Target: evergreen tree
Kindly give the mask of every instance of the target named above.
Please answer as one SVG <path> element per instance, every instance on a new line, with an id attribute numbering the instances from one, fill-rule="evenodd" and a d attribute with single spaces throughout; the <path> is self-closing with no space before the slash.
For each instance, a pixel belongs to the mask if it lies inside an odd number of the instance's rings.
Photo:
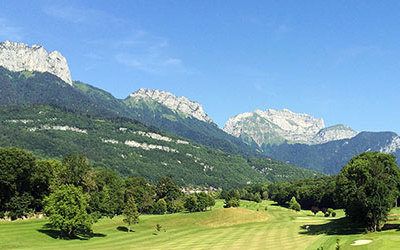
<path id="1" fill-rule="evenodd" d="M 128 196 L 128 198 L 126 202 L 125 207 L 123 211 L 124 218 L 124 222 L 127 223 L 128 227 L 128 232 L 132 231 L 131 230 L 131 226 L 135 224 L 139 223 L 139 215 L 140 215 L 138 211 L 137 206 L 133 197 L 134 196 Z"/>

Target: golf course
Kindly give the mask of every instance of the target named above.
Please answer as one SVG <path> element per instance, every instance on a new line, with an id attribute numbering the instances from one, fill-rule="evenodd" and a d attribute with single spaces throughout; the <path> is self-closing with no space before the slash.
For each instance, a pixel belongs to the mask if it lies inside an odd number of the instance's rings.
<path id="1" fill-rule="evenodd" d="M 216 204 L 211 211 L 192 213 L 183 213 L 160 215 L 141 215 L 140 223 L 134 226 L 134 232 L 127 232 L 121 216 L 110 219 L 106 218 L 99 221 L 93 226 L 94 234 L 91 239 L 58 239 L 58 233 L 46 227 L 47 219 L 36 219 L 20 220 L 12 222 L 0 222 L 0 249 L 335 249 L 338 242 L 341 249 L 396 249 L 400 244 L 400 209 L 393 209 L 390 214 L 388 223 L 381 232 L 365 233 L 345 222 L 343 210 L 336 210 L 338 216 L 326 218 L 321 212 L 314 216 L 310 211 L 303 210 L 298 212 L 277 206 L 272 201 L 264 201 L 260 203 L 241 201 L 240 207 L 224 209 L 222 200 L 217 200 Z"/>

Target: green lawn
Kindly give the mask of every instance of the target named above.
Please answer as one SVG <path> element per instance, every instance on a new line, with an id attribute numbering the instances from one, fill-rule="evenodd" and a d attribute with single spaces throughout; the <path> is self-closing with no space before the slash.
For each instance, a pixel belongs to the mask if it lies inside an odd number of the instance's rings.
<path id="1" fill-rule="evenodd" d="M 95 237 L 88 240 L 64 240 L 53 238 L 51 231 L 46 231 L 43 225 L 47 223 L 45 219 L 36 219 L 12 222 L 0 222 L 0 249 L 132 249 L 316 249 L 322 246 L 324 250 L 335 248 L 336 240 L 340 240 L 341 249 L 395 249 L 400 247 L 400 231 L 396 228 L 400 215 L 400 209 L 393 210 L 390 217 L 393 229 L 375 233 L 365 234 L 354 229 L 349 230 L 347 223 L 343 219 L 343 212 L 339 210 L 337 218 L 324 218 L 321 213 L 315 216 L 309 211 L 296 212 L 273 205 L 270 201 L 259 204 L 251 202 L 242 202 L 242 208 L 222 209 L 222 202 L 218 201 L 212 211 L 191 214 L 186 213 L 167 215 L 147 215 L 141 216 L 139 224 L 134 227 L 135 232 L 129 233 L 117 228 L 124 225 L 121 217 L 100 220 L 94 227 Z M 367 239 L 373 240 L 369 245 L 354 247 L 350 246 L 354 240 Z M 155 234 L 155 224 L 161 224 L 163 228 L 162 232 Z M 268 204 L 268 211 L 263 210 Z M 309 225 L 308 230 L 302 229 Z"/>

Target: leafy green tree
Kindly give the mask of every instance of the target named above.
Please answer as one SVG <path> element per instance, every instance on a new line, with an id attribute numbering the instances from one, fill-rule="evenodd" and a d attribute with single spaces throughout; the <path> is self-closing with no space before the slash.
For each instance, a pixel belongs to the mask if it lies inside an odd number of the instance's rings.
<path id="1" fill-rule="evenodd" d="M 98 213 L 101 216 L 105 216 L 112 217 L 118 214 L 122 213 L 124 206 L 124 196 L 125 192 L 124 185 L 124 180 L 118 175 L 113 171 L 108 169 L 102 168 L 97 169 L 93 170 L 94 175 L 92 177 L 94 183 L 88 192 L 90 196 L 89 203 L 90 211 Z"/>
<path id="2" fill-rule="evenodd" d="M 199 207 L 200 211 L 204 211 L 208 209 L 209 208 L 213 207 L 215 205 L 215 201 L 214 197 L 209 194 L 205 193 L 201 192 L 203 193 L 199 193 L 197 195 L 196 193 L 198 201 L 202 205 Z"/>
<path id="3" fill-rule="evenodd" d="M 154 203 L 154 199 L 156 198 L 156 194 L 154 186 L 149 184 L 144 178 L 140 177 L 130 177 L 125 180 L 125 184 L 126 196 L 131 195 L 133 196 L 137 204 L 139 212 L 142 213 L 151 213 L 153 209 Z"/>
<path id="4" fill-rule="evenodd" d="M 295 197 L 293 196 L 289 202 L 288 203 L 289 208 L 296 211 L 300 211 L 301 210 L 301 206 L 300 205 L 297 201 Z"/>
<path id="5" fill-rule="evenodd" d="M 167 210 L 167 202 L 163 199 L 159 199 L 154 205 L 153 209 L 153 213 L 158 214 L 165 214 Z"/>
<path id="6" fill-rule="evenodd" d="M 270 198 L 275 201 L 281 206 L 285 206 L 289 200 L 294 196 L 303 209 L 310 209 L 313 207 L 325 208 L 324 207 L 338 208 L 340 207 L 335 198 L 335 193 L 336 177 L 329 176 L 327 177 L 299 180 L 291 182 L 279 183 L 274 183 L 269 185 L 269 190 Z"/>
<path id="7" fill-rule="evenodd" d="M 128 227 L 128 232 L 132 231 L 131 230 L 131 226 L 135 224 L 139 223 L 139 217 L 140 215 L 138 211 L 136 203 L 133 196 L 129 195 L 127 200 L 123 212 L 124 217 L 124 222 L 127 223 Z"/>
<path id="8" fill-rule="evenodd" d="M 224 208 L 239 207 L 240 205 L 240 200 L 235 197 L 233 197 L 229 199 L 225 199 L 224 204 Z"/>
<path id="9" fill-rule="evenodd" d="M 262 194 L 262 199 L 264 200 L 268 200 L 269 196 L 269 195 L 268 191 L 263 191 Z"/>
<path id="10" fill-rule="evenodd" d="M 195 195 L 191 194 L 192 195 L 188 195 L 185 199 L 185 201 L 184 205 L 186 209 L 190 212 L 196 212 L 197 210 L 197 197 Z"/>
<path id="11" fill-rule="evenodd" d="M 205 211 L 207 209 L 208 205 L 208 195 L 206 193 L 202 192 L 195 194 L 196 198 L 197 198 L 196 211 Z"/>
<path id="12" fill-rule="evenodd" d="M 176 213 L 184 211 L 185 207 L 184 206 L 184 202 L 183 198 L 179 198 L 181 199 L 178 199 L 170 201 L 167 202 L 167 212 L 172 213 Z"/>
<path id="13" fill-rule="evenodd" d="M 61 231 L 61 236 L 70 238 L 81 235 L 88 236 L 92 231 L 92 226 L 94 222 L 92 216 L 87 213 L 88 205 L 88 198 L 86 194 L 84 194 L 81 187 L 76 187 L 72 185 L 64 185 L 49 195 L 45 201 L 45 212 L 49 219 L 51 227 Z"/>
<path id="14" fill-rule="evenodd" d="M 9 214 L 12 220 L 26 216 L 28 216 L 33 210 L 31 207 L 32 202 L 33 198 L 30 194 L 26 193 L 23 193 L 25 194 L 13 196 L 10 201 L 7 205 L 9 212 Z"/>
<path id="15" fill-rule="evenodd" d="M 34 199 L 33 204 L 35 210 L 40 212 L 43 208 L 43 201 L 44 197 L 49 195 L 52 189 L 57 189 L 60 185 L 57 181 L 57 177 L 61 171 L 62 171 L 63 167 L 61 162 L 57 160 L 37 160 L 31 175 L 30 178 L 31 188 L 31 192 Z"/>
<path id="16" fill-rule="evenodd" d="M 258 202 L 256 203 L 261 203 L 262 202 L 261 195 L 259 193 L 255 193 L 254 196 L 253 201 Z"/>
<path id="17" fill-rule="evenodd" d="M 382 153 L 372 152 L 367 152 L 353 158 L 342 170 L 337 178 L 337 196 L 341 203 L 344 207 L 346 215 L 355 222 L 362 223 L 370 231 L 375 231 L 380 229 L 387 218 L 388 213 L 394 205 L 399 193 L 400 173 L 394 156 Z"/>
<path id="18" fill-rule="evenodd" d="M 215 206 L 216 202 L 214 197 L 212 195 L 208 194 L 206 200 L 207 208 L 211 208 L 210 209 L 214 206 Z"/>
<path id="19" fill-rule="evenodd" d="M 30 195 L 31 193 L 31 181 L 30 179 L 35 168 L 35 158 L 31 153 L 21 149 L 15 148 L 0 148 L 0 211 L 11 211 L 16 208 L 28 207 L 32 204 L 26 204 L 27 200 L 26 193 Z M 20 214 L 18 211 L 15 215 Z M 22 202 L 21 204 L 17 204 L 18 202 Z"/>
<path id="20" fill-rule="evenodd" d="M 62 162 L 65 167 L 64 171 L 60 175 L 61 180 L 60 180 L 62 184 L 72 184 L 75 186 L 80 186 L 86 189 L 87 183 L 88 185 L 87 180 L 85 181 L 86 176 L 88 173 L 92 168 L 87 157 L 83 155 L 79 154 L 72 154 L 65 157 L 64 158 Z"/>
<path id="21" fill-rule="evenodd" d="M 162 198 L 168 201 L 174 200 L 180 198 L 183 194 L 181 190 L 177 184 L 169 177 L 163 177 L 159 179 L 159 180 L 156 187 L 157 196 L 158 200 Z"/>

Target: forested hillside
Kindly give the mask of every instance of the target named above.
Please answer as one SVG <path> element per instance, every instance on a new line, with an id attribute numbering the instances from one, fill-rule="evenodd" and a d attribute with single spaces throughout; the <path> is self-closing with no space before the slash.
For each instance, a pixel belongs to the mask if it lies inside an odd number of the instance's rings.
<path id="1" fill-rule="evenodd" d="M 123 101 L 130 109 L 134 118 L 135 119 L 142 122 L 147 125 L 156 127 L 160 129 L 177 135 L 182 137 L 189 138 L 194 141 L 203 145 L 225 151 L 231 153 L 246 155 L 257 155 L 257 146 L 254 144 L 250 146 L 242 141 L 242 140 L 228 134 L 222 130 L 215 124 L 202 121 L 191 117 L 187 117 L 171 110 L 163 105 L 152 100 L 135 100 L 131 98 L 128 98 Z"/>
<path id="2" fill-rule="evenodd" d="M 315 176 L 314 172 L 302 169 L 275 161 L 267 160 L 262 169 L 255 167 L 244 158 L 238 155 L 227 154 L 221 151 L 206 148 L 191 141 L 160 133 L 127 119 L 101 119 L 66 111 L 48 106 L 2 107 L 0 111 L 0 146 L 16 146 L 30 150 L 41 156 L 48 157 L 61 157 L 70 153 L 80 153 L 86 155 L 98 165 L 109 167 L 124 175 L 131 175 L 142 176 L 151 180 L 155 180 L 162 176 L 171 175 L 181 185 L 192 185 L 222 187 L 242 185 L 249 182 L 254 183 L 269 180 L 289 180 Z M 284 174 L 281 167 L 292 169 Z"/>
<path id="3" fill-rule="evenodd" d="M 392 132 L 362 132 L 353 138 L 334 141 L 323 144 L 312 145 L 300 144 L 294 144 L 268 145 L 263 147 L 265 153 L 275 159 L 287 162 L 293 164 L 329 174 L 337 174 L 345 164 L 354 156 L 367 151 L 382 151 L 397 135 Z M 396 154 L 400 154 L 398 150 Z"/>
<path id="4" fill-rule="evenodd" d="M 251 147 L 244 143 L 239 139 L 229 135 L 220 129 L 214 124 L 207 123 L 193 118 L 184 117 L 162 105 L 157 103 L 137 102 L 133 102 L 129 100 L 119 100 L 106 91 L 99 89 L 81 82 L 74 82 L 72 86 L 64 82 L 59 78 L 49 73 L 31 72 L 27 71 L 19 72 L 12 72 L 0 66 L 0 92 L 3 96 L 0 100 L 0 105 L 49 104 L 67 110 L 99 117 L 113 118 L 120 117 L 133 119 L 144 123 L 148 126 L 183 137 L 187 138 L 203 145 L 230 153 L 248 155 L 257 155 L 256 147 Z"/>

